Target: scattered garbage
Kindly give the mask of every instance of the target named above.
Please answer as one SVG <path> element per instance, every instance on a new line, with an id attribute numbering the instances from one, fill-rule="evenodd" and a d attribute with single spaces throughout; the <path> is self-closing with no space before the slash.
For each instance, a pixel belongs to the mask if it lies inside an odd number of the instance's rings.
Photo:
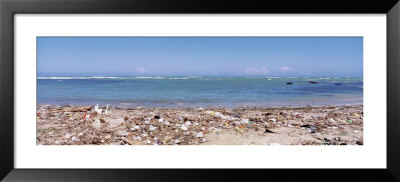
<path id="1" fill-rule="evenodd" d="M 361 117 L 356 113 L 354 113 L 351 115 L 357 118 Z"/>
<path id="2" fill-rule="evenodd" d="M 187 131 L 189 129 L 185 126 L 187 125 L 181 125 L 181 129 L 184 131 Z"/>
<path id="3" fill-rule="evenodd" d="M 311 133 L 316 133 L 315 127 L 314 126 L 310 126 Z"/>
<path id="4" fill-rule="evenodd" d="M 129 130 L 134 131 L 140 129 L 140 126 L 137 126 L 137 125 L 133 127 Z"/>
<path id="5" fill-rule="evenodd" d="M 327 120 L 328 124 L 336 124 L 336 121 L 332 118 L 330 118 Z"/>
<path id="6" fill-rule="evenodd" d="M 199 132 L 197 133 L 196 133 L 195 137 L 200 138 L 204 137 L 203 136 L 203 132 Z"/>
<path id="7" fill-rule="evenodd" d="M 324 144 L 327 145 L 331 145 L 331 140 L 328 138 L 324 138 Z"/>
<path id="8" fill-rule="evenodd" d="M 158 128 L 152 125 L 150 125 L 149 128 L 150 131 L 153 131 L 157 129 Z"/>
<path id="9" fill-rule="evenodd" d="M 90 144 L 103 145 L 107 144 L 122 145 L 198 145 L 209 141 L 208 136 L 220 136 L 227 132 L 233 132 L 241 136 L 245 136 L 249 133 L 256 132 L 259 139 L 264 137 L 295 136 L 307 135 L 307 139 L 293 144 L 322 145 L 353 145 L 362 143 L 362 138 L 358 137 L 362 131 L 363 115 L 362 106 L 333 106 L 290 108 L 256 108 L 244 107 L 232 109 L 222 108 L 135 108 L 101 107 L 97 105 L 93 107 L 67 106 L 48 106 L 42 105 L 37 107 L 37 143 L 44 145 L 86 145 Z"/>

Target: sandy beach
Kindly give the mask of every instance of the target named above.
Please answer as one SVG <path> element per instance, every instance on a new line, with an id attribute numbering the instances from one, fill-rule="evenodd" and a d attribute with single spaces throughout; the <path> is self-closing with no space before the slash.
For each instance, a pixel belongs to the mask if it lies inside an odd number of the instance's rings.
<path id="1" fill-rule="evenodd" d="M 221 108 L 145 108 L 137 107 L 133 108 L 109 107 L 101 106 L 97 109 L 93 106 L 71 106 L 39 105 L 37 109 L 37 145 L 363 145 L 363 105 L 341 106 L 329 106 L 284 108 L 252 108 L 244 107 L 231 109 Z"/>

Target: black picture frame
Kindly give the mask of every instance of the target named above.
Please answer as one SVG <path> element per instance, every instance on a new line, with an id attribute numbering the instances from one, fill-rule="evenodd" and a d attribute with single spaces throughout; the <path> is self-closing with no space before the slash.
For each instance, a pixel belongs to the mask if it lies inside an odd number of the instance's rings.
<path id="1" fill-rule="evenodd" d="M 301 1 L 287 0 L 244 1 L 238 0 L 223 1 L 201 0 L 119 0 L 79 0 L 0 0 L 0 101 L 0 179 L 7 181 L 222 181 L 233 180 L 247 181 L 251 180 L 274 181 L 366 181 L 400 181 L 400 135 L 399 106 L 400 50 L 400 3 L 396 0 L 388 0 L 384 1 L 374 0 L 305 0 Z M 190 14 L 197 13 L 203 14 L 208 13 L 227 13 L 231 14 L 268 13 L 377 13 L 387 14 L 387 169 L 381 169 L 85 169 L 14 169 L 14 15 L 19 14 L 42 13 L 68 13 L 73 14 L 102 13 L 186 13 Z M 310 159 L 310 161 L 324 159 Z"/>

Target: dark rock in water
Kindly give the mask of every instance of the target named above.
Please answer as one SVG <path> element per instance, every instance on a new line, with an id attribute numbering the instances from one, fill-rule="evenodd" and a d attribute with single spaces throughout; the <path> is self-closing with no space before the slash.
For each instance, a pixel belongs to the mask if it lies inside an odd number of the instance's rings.
<path id="1" fill-rule="evenodd" d="M 342 85 L 342 83 L 335 83 L 335 85 Z"/>
<path id="2" fill-rule="evenodd" d="M 288 82 L 285 84 L 289 85 L 293 85 L 293 82 Z"/>
<path id="3" fill-rule="evenodd" d="M 363 142 L 361 141 L 357 141 L 356 144 L 359 145 L 363 145 Z"/>
<path id="4" fill-rule="evenodd" d="M 313 81 L 309 81 L 310 84 L 317 84 L 317 82 Z"/>
<path id="5" fill-rule="evenodd" d="M 162 118 L 158 115 L 155 115 L 154 117 L 155 119 L 159 119 Z"/>
<path id="6" fill-rule="evenodd" d="M 61 106 L 63 107 L 71 107 L 71 105 L 67 103 L 66 103 Z"/>

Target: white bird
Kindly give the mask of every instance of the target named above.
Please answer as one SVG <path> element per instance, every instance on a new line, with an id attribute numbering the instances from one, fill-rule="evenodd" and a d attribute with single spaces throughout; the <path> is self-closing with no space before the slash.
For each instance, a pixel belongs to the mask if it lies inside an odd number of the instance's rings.
<path id="1" fill-rule="evenodd" d="M 99 114 L 101 114 L 102 111 L 103 110 L 98 108 L 98 103 L 95 107 L 95 111 Z"/>
<path id="2" fill-rule="evenodd" d="M 108 111 L 109 104 L 108 103 L 105 111 L 106 116 L 107 115 Z"/>

